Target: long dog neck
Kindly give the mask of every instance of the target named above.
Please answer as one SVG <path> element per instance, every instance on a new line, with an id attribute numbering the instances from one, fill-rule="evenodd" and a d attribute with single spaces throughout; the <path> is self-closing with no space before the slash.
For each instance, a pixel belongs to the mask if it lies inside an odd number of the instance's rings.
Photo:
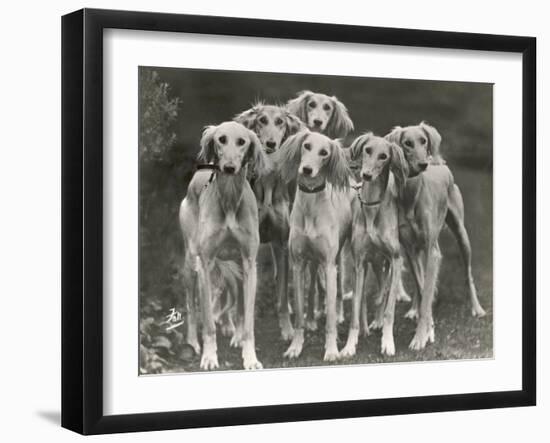
<path id="1" fill-rule="evenodd" d="M 359 197 L 362 209 L 366 219 L 367 225 L 372 227 L 380 209 L 382 203 L 385 197 L 389 181 L 389 167 L 385 167 L 383 171 L 372 181 L 363 181 L 362 186 L 359 192 Z"/>
<path id="2" fill-rule="evenodd" d="M 246 167 L 242 167 L 238 174 L 232 175 L 219 172 L 216 174 L 216 178 L 212 184 L 218 197 L 218 200 L 223 210 L 226 214 L 231 213 L 236 213 L 241 201 L 246 180 Z"/>

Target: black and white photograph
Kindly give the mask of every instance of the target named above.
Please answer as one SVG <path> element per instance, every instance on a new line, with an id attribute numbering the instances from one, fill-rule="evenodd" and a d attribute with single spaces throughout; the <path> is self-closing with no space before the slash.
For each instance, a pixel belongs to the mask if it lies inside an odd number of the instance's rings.
<path id="1" fill-rule="evenodd" d="M 493 358 L 493 84 L 487 83 L 139 66 L 138 70 L 139 182 L 139 302 L 139 375 L 294 368 L 331 365 L 357 365 Z"/>

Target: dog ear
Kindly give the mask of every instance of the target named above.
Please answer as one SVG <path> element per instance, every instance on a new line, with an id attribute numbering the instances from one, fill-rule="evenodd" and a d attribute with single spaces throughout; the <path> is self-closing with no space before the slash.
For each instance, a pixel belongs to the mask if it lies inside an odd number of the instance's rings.
<path id="1" fill-rule="evenodd" d="M 288 111 L 286 111 L 286 127 L 285 138 L 289 138 L 288 137 L 295 134 L 301 130 L 304 126 L 301 120 L 296 116 L 292 114 Z"/>
<path id="2" fill-rule="evenodd" d="M 282 145 L 280 149 L 273 154 L 275 161 L 276 167 L 283 183 L 289 183 L 297 177 L 301 158 L 301 148 L 304 141 L 310 132 L 306 127 L 299 132 L 289 137 Z"/>
<path id="3" fill-rule="evenodd" d="M 250 144 L 246 156 L 246 161 L 254 171 L 254 175 L 260 177 L 264 176 L 270 173 L 273 169 L 272 162 L 264 151 L 261 143 L 257 135 L 251 130 L 249 130 Z"/>
<path id="4" fill-rule="evenodd" d="M 330 183 L 337 189 L 341 190 L 349 186 L 351 174 L 348 163 L 346 159 L 344 150 L 338 140 L 331 140 L 331 150 L 330 157 L 325 167 L 326 173 L 326 180 Z"/>
<path id="5" fill-rule="evenodd" d="M 307 100 L 313 95 L 313 91 L 306 90 L 298 93 L 296 98 L 289 100 L 286 105 L 287 110 L 292 114 L 299 118 L 303 122 L 307 122 L 307 108 L 306 110 Z"/>
<path id="6" fill-rule="evenodd" d="M 333 106 L 333 111 L 329 122 L 327 126 L 327 135 L 331 138 L 342 138 L 346 136 L 349 132 L 353 131 L 354 127 L 353 123 L 344 104 L 337 99 L 334 95 L 331 99 Z"/>
<path id="7" fill-rule="evenodd" d="M 259 113 L 259 105 L 254 105 L 253 107 L 241 113 L 236 115 L 233 120 L 241 124 L 250 130 L 254 130 L 256 122 L 257 117 Z"/>
<path id="8" fill-rule="evenodd" d="M 395 178 L 397 186 L 399 196 L 402 197 L 409 171 L 408 163 L 404 155 L 403 149 L 395 143 L 390 143 L 390 150 L 391 154 L 390 163 L 390 170 L 393 174 Z"/>
<path id="9" fill-rule="evenodd" d="M 419 126 L 423 130 L 429 141 L 429 153 L 432 157 L 432 164 L 441 164 L 442 160 L 440 153 L 440 146 L 442 139 L 437 129 L 433 127 L 422 121 Z"/>
<path id="10" fill-rule="evenodd" d="M 205 127 L 202 134 L 200 142 L 201 149 L 198 155 L 198 160 L 207 163 L 216 162 L 217 160 L 214 143 L 214 136 L 217 126 L 211 125 Z"/>
<path id="11" fill-rule="evenodd" d="M 395 126 L 397 127 L 392 128 L 391 132 L 384 137 L 389 142 L 397 144 L 399 146 L 401 146 L 401 140 L 403 132 L 403 128 L 399 126 Z"/>
<path id="12" fill-rule="evenodd" d="M 356 160 L 360 158 L 363 146 L 365 145 L 373 135 L 372 131 L 367 133 L 363 134 L 355 139 L 352 143 L 349 149 L 350 149 L 351 158 L 352 160 Z"/>

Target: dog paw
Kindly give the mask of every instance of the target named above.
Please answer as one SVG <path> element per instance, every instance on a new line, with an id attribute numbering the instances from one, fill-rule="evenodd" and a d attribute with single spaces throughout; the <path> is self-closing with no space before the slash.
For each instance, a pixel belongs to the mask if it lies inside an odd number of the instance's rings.
<path id="1" fill-rule="evenodd" d="M 243 366 L 245 370 L 255 370 L 262 369 L 263 367 L 260 361 L 258 361 L 254 347 L 250 342 L 243 346 L 243 351 L 242 355 L 243 359 Z"/>
<path id="2" fill-rule="evenodd" d="M 306 322 L 306 330 L 311 331 L 317 331 L 318 328 L 317 321 L 316 319 L 307 319 Z"/>
<path id="3" fill-rule="evenodd" d="M 222 324 L 222 325 L 220 328 L 221 333 L 224 337 L 228 337 L 233 336 L 235 332 L 235 328 L 233 324 Z"/>
<path id="4" fill-rule="evenodd" d="M 485 316 L 486 316 L 486 311 L 478 304 L 477 306 L 473 306 L 472 309 L 472 316 L 474 317 L 481 318 Z"/>
<path id="5" fill-rule="evenodd" d="M 394 337 L 390 337 L 383 335 L 381 341 L 381 353 L 384 355 L 391 356 L 395 355 L 395 346 L 393 338 Z"/>
<path id="6" fill-rule="evenodd" d="M 423 328 L 418 328 L 415 334 L 415 335 L 409 345 L 409 349 L 417 351 L 424 349 L 429 339 L 429 333 Z"/>
<path id="7" fill-rule="evenodd" d="M 289 347 L 283 355 L 288 358 L 291 359 L 299 357 L 302 351 L 304 340 L 303 333 L 303 329 L 299 329 L 301 330 L 296 330 L 292 341 Z"/>
<path id="8" fill-rule="evenodd" d="M 218 362 L 217 353 L 214 351 L 209 353 L 205 352 L 204 351 L 201 359 L 200 368 L 203 370 L 210 370 L 217 369 L 219 366 Z"/>
<path id="9" fill-rule="evenodd" d="M 383 321 L 377 318 L 375 318 L 368 327 L 373 330 L 378 330 L 382 328 L 383 326 Z"/>
<path id="10" fill-rule="evenodd" d="M 411 297 L 403 290 L 399 292 L 398 292 L 396 300 L 398 301 L 396 302 L 403 302 L 407 303 L 412 301 Z"/>
<path id="11" fill-rule="evenodd" d="M 353 297 L 354 292 L 352 291 L 348 291 L 342 295 L 342 299 L 345 300 L 351 300 Z"/>
<path id="12" fill-rule="evenodd" d="M 233 334 L 230 341 L 230 346 L 234 348 L 238 348 L 242 346 L 242 331 L 241 331 L 238 329 L 236 329 Z"/>
<path id="13" fill-rule="evenodd" d="M 343 358 L 350 358 L 356 355 L 356 345 L 352 344 L 346 344 L 344 348 L 340 351 L 340 357 Z"/>
<path id="14" fill-rule="evenodd" d="M 330 347 L 332 348 L 328 348 L 325 350 L 324 359 L 325 362 L 334 362 L 338 360 L 340 356 L 340 352 L 339 354 L 337 347 Z"/>
<path id="15" fill-rule="evenodd" d="M 200 355 L 201 353 L 201 347 L 197 340 L 188 340 L 187 343 L 190 347 L 191 346 L 196 354 L 196 355 Z"/>
<path id="16" fill-rule="evenodd" d="M 294 329 L 290 321 L 290 317 L 288 315 L 284 316 L 280 316 L 279 321 L 279 325 L 281 330 L 281 334 L 282 338 L 284 341 L 288 341 L 292 339 L 294 335 Z"/>
<path id="17" fill-rule="evenodd" d="M 419 315 L 417 309 L 412 308 L 407 311 L 408 312 L 404 315 L 404 319 L 405 318 L 413 320 L 417 320 Z"/>

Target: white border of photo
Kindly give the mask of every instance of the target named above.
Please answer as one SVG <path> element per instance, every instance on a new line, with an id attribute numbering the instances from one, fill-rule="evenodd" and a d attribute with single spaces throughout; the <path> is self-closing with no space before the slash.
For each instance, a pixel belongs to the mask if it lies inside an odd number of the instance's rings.
<path id="1" fill-rule="evenodd" d="M 104 370 L 104 411 L 105 415 L 278 404 L 284 404 L 517 390 L 521 389 L 522 289 L 522 174 L 517 153 L 522 147 L 522 67 L 520 54 L 475 51 L 432 49 L 271 39 L 109 29 L 104 31 Z M 272 370 L 174 374 L 155 376 L 138 376 L 138 93 L 138 66 L 146 66 L 341 75 L 370 77 L 469 81 L 494 83 L 494 227 L 493 275 L 494 359 L 383 364 Z"/>

